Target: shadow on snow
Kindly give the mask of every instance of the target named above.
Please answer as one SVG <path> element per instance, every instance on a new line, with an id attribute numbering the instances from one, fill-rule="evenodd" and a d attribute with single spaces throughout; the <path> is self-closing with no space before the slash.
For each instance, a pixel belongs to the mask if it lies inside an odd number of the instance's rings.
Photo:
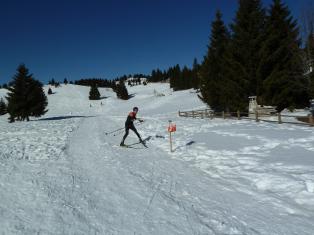
<path id="1" fill-rule="evenodd" d="M 175 151 L 187 146 L 190 146 L 196 143 L 195 141 L 191 141 L 189 142 L 184 145 L 179 146 L 174 149 L 174 151 Z"/>
<path id="2" fill-rule="evenodd" d="M 71 116 L 60 116 L 45 118 L 40 119 L 36 120 L 33 121 L 47 121 L 62 120 L 66 119 L 79 118 L 85 118 L 96 117 L 94 116 L 75 116 L 69 115 Z"/>

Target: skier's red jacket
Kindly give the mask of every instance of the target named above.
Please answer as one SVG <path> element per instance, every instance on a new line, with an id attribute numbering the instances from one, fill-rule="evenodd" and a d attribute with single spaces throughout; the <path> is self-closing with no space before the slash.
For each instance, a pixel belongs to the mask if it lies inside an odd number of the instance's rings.
<path id="1" fill-rule="evenodd" d="M 134 111 L 130 112 L 125 123 L 125 124 L 126 127 L 130 127 L 134 126 L 133 121 L 137 119 L 136 116 L 136 112 L 132 112 Z"/>

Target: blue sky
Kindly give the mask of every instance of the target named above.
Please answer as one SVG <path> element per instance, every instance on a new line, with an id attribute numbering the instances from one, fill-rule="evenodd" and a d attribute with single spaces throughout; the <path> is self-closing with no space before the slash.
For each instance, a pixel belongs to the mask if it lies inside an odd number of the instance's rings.
<path id="1" fill-rule="evenodd" d="M 165 69 L 175 64 L 186 65 L 190 66 L 195 56 L 200 62 L 206 52 L 210 30 L 210 25 L 217 9 L 221 10 L 224 16 L 225 23 L 229 24 L 235 16 L 237 5 L 237 0 L 65 0 L 30 0 L 26 1 L 18 0 L 0 0 L 0 84 L 10 81 L 16 71 L 17 66 L 24 62 L 36 79 L 46 82 L 52 78 L 61 81 L 65 78 L 72 80 L 90 77 L 98 77 L 111 79 L 125 74 L 142 73 L 148 74 L 153 69 L 158 68 Z M 301 15 L 301 10 L 312 0 L 285 0 L 296 18 Z M 263 0 L 266 7 L 272 0 Z"/>

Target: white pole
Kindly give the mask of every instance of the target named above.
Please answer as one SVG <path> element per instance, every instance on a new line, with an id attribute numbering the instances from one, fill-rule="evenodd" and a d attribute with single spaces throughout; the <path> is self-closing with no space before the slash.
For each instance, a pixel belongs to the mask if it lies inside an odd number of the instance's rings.
<path id="1" fill-rule="evenodd" d="M 170 130 L 171 122 L 173 121 L 169 120 L 169 125 L 168 129 L 169 133 L 170 149 L 170 152 L 174 152 L 172 150 L 172 135 Z"/>

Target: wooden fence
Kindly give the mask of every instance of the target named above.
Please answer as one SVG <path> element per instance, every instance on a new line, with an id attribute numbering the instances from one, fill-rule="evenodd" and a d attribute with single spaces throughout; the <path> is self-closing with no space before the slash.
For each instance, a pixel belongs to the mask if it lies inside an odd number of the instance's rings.
<path id="1" fill-rule="evenodd" d="M 244 113 L 239 111 L 237 112 L 214 112 L 213 110 L 209 109 L 203 109 L 203 110 L 181 111 L 178 112 L 179 116 L 182 117 L 200 118 L 202 119 L 207 118 L 211 119 L 216 118 L 231 119 L 235 119 L 242 120 L 240 119 L 254 120 L 257 122 L 261 121 L 268 122 L 276 123 L 280 124 L 285 123 L 295 124 L 299 125 L 314 126 L 314 117 L 311 115 L 307 116 L 303 116 L 283 115 L 280 113 L 272 114 L 265 114 L 261 115 L 257 112 L 253 113 Z M 284 120 L 288 118 L 293 118 L 299 120 L 299 121 L 300 122 Z M 271 118 L 271 116 L 273 120 L 266 118 Z"/>

